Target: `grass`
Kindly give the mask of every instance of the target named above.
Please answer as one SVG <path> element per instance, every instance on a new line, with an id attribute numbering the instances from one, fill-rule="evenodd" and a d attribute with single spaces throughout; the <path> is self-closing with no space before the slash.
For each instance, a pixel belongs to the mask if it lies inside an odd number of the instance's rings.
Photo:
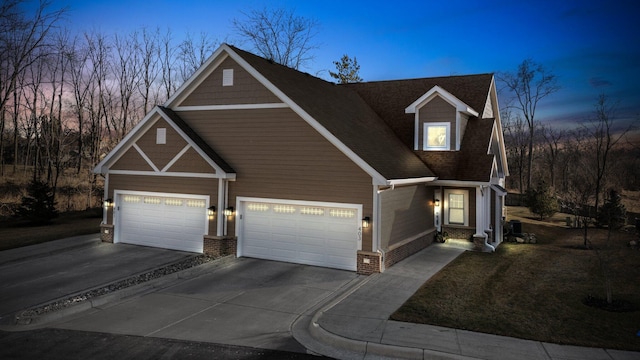
<path id="1" fill-rule="evenodd" d="M 561 344 L 640 351 L 640 282 L 640 251 L 629 247 L 629 240 L 638 238 L 634 233 L 616 232 L 611 252 L 614 286 L 614 300 L 623 300 L 635 305 L 636 312 L 612 312 L 585 305 L 584 300 L 589 295 L 604 298 L 605 294 L 599 262 L 595 251 L 582 248 L 582 232 L 578 229 L 569 229 L 562 225 L 565 215 L 560 214 L 545 222 L 534 221 L 526 209 L 510 209 L 510 217 L 523 220 L 523 231 L 537 234 L 538 244 L 502 243 L 495 254 L 466 252 L 425 283 L 391 318 L 400 321 L 429 324 Z M 590 238 L 594 247 L 603 247 L 606 237 L 606 229 L 589 229 Z"/>
<path id="2" fill-rule="evenodd" d="M 40 226 L 30 226 L 10 220 L 5 220 L 0 222 L 0 251 L 59 239 L 68 237 L 95 233 L 99 233 L 99 228 L 102 218 L 102 210 L 99 208 L 83 211 L 71 212 L 62 214 L 48 225 Z"/>

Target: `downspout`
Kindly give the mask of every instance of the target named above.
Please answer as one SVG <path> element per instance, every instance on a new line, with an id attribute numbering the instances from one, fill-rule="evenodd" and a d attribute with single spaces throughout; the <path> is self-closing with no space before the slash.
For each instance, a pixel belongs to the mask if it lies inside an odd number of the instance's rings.
<path id="1" fill-rule="evenodd" d="M 486 227 L 486 220 L 487 216 L 486 212 L 487 208 L 486 197 L 483 195 L 488 187 L 484 185 L 480 185 L 477 189 L 476 194 L 476 234 L 474 234 L 474 238 L 477 237 L 483 237 L 483 251 L 488 248 L 489 252 L 495 252 L 495 247 L 488 243 L 488 236 L 485 231 Z"/>
<path id="2" fill-rule="evenodd" d="M 388 188 L 384 189 L 380 189 L 378 185 L 374 187 L 374 206 L 375 220 L 373 224 L 374 228 L 375 240 L 375 247 L 373 248 L 376 252 L 380 254 L 381 263 L 380 264 L 380 271 L 384 272 L 385 269 L 384 262 L 386 258 L 386 252 L 381 246 L 381 235 L 380 231 L 381 213 L 380 197 L 382 193 L 387 191 L 391 191 L 395 189 L 395 184 L 391 184 Z"/>

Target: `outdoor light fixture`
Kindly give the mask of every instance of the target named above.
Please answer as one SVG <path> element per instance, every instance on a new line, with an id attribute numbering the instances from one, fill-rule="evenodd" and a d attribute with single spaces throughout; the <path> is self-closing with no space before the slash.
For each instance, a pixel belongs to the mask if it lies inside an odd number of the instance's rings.
<path id="1" fill-rule="evenodd" d="M 109 209 L 108 208 L 113 206 L 113 199 L 109 198 L 104 200 L 104 205 L 105 209 Z"/>
<path id="2" fill-rule="evenodd" d="M 208 209 L 208 215 L 210 216 L 214 216 L 216 212 L 216 207 L 214 206 L 210 206 Z"/>
<path id="3" fill-rule="evenodd" d="M 362 219 L 362 227 L 364 228 L 368 228 L 370 225 L 370 217 L 367 216 Z"/>
<path id="4" fill-rule="evenodd" d="M 435 199 L 434 201 L 434 205 L 435 207 L 439 207 L 440 203 L 439 199 Z"/>
<path id="5" fill-rule="evenodd" d="M 234 212 L 234 208 L 232 207 L 227 207 L 224 211 L 224 215 L 227 216 L 232 216 Z"/>

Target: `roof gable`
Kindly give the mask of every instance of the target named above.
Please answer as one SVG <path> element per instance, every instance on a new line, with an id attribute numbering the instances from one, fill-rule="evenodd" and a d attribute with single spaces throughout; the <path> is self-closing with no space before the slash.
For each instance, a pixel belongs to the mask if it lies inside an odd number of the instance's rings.
<path id="1" fill-rule="evenodd" d="M 354 92 L 348 89 L 273 62 L 228 45 L 222 45 L 229 49 L 229 55 L 242 65 L 294 111 L 365 171 L 372 176 L 374 183 L 383 185 L 395 183 L 401 179 L 420 179 L 427 181 L 436 175 L 409 149 L 402 144 L 388 127 L 368 105 Z"/>
<path id="2" fill-rule="evenodd" d="M 418 109 L 435 97 L 440 96 L 455 107 L 457 111 L 473 116 L 478 116 L 478 112 L 473 109 L 468 105 L 441 87 L 436 85 L 408 106 L 405 109 L 405 113 L 416 113 Z"/>
<path id="3" fill-rule="evenodd" d="M 171 172 L 171 168 L 175 166 L 184 154 L 192 150 L 201 156 L 203 161 L 211 167 L 213 172 L 209 177 L 235 178 L 235 171 L 221 158 L 171 110 L 157 106 L 141 121 L 125 137 L 94 169 L 94 173 L 108 173 L 114 170 L 146 172 L 151 168 L 153 172 L 176 176 L 180 174 Z M 153 131 L 149 131 L 160 121 L 168 125 L 181 138 L 182 144 L 187 144 L 176 154 L 153 154 L 154 160 L 150 159 L 146 152 L 136 143 L 141 140 L 142 148 L 148 143 Z M 133 154 L 134 164 L 122 167 L 117 165 L 119 160 L 124 156 Z M 178 165 L 174 170 L 182 166 Z M 142 166 L 137 167 L 136 163 Z"/>

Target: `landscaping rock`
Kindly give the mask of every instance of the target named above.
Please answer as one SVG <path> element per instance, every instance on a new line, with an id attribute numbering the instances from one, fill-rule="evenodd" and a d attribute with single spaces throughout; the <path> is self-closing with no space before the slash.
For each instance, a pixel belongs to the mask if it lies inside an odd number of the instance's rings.
<path id="1" fill-rule="evenodd" d="M 517 243 L 522 244 L 526 242 L 526 240 L 520 237 L 516 237 L 515 239 Z"/>

